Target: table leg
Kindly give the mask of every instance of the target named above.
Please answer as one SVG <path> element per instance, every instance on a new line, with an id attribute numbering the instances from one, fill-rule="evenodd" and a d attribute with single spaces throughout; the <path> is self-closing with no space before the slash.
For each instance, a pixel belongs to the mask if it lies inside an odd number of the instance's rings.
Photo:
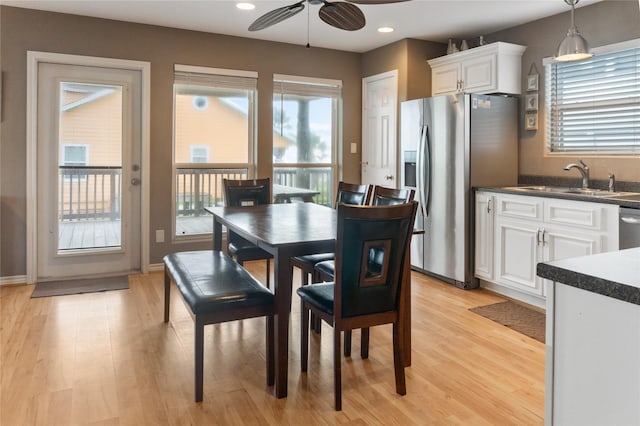
<path id="1" fill-rule="evenodd" d="M 411 365 L 411 277 L 410 256 L 406 256 L 405 259 L 404 266 L 403 281 L 405 302 L 404 307 L 404 316 L 405 314 L 404 323 L 404 366 L 407 367 Z"/>
<path id="2" fill-rule="evenodd" d="M 213 243 L 213 249 L 216 250 L 221 250 L 222 246 L 222 224 L 218 221 L 216 220 L 214 215 Z"/>
<path id="3" fill-rule="evenodd" d="M 276 350 L 275 361 L 276 376 L 275 383 L 275 392 L 277 398 L 282 398 L 287 396 L 288 375 L 288 354 L 289 350 L 288 333 L 290 310 L 291 310 L 293 266 L 290 261 L 291 255 L 278 250 L 274 255 L 274 290 L 276 302 L 275 329 L 275 346 Z"/>

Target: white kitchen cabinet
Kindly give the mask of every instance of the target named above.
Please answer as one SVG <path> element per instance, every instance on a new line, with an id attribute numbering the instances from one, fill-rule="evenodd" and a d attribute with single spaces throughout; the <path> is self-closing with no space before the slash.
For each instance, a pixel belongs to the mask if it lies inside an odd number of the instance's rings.
<path id="1" fill-rule="evenodd" d="M 475 276 L 487 280 L 493 280 L 493 255 L 494 225 L 492 209 L 493 209 L 493 194 L 484 192 L 476 192 L 475 209 L 475 227 L 476 231 L 475 244 Z"/>
<path id="2" fill-rule="evenodd" d="M 429 64 L 432 69 L 432 96 L 461 92 L 486 94 L 493 93 L 521 94 L 521 57 L 526 47 L 502 42 L 497 42 L 464 51 L 429 60 Z"/>
<path id="3" fill-rule="evenodd" d="M 546 294 L 546 283 L 535 274 L 538 262 L 548 261 L 593 254 L 618 249 L 617 222 L 618 206 L 606 204 L 561 199 L 487 192 L 477 192 L 476 197 L 476 214 L 481 214 L 480 218 L 476 217 L 476 276 L 494 285 L 490 287 L 494 290 L 507 289 L 506 294 L 512 296 L 520 294 L 532 295 L 541 302 Z M 494 204 L 491 218 L 481 217 L 487 214 L 487 210 L 482 211 L 480 206 L 487 203 L 486 199 L 492 199 Z M 490 225 L 493 230 L 493 249 L 489 252 L 488 231 Z"/>

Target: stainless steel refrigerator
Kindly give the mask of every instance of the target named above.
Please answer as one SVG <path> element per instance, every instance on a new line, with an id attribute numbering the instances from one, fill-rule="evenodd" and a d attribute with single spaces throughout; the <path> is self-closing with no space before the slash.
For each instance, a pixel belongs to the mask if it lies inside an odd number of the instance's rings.
<path id="1" fill-rule="evenodd" d="M 465 289 L 478 287 L 478 281 L 474 277 L 474 200 L 473 187 L 508 186 L 517 184 L 518 166 L 518 115 L 516 98 L 496 95 L 457 94 L 407 101 L 401 103 L 401 172 L 402 186 L 414 188 L 420 205 L 415 226 L 424 229 L 424 235 L 414 235 L 411 245 L 411 261 L 413 269 L 429 274 Z"/>

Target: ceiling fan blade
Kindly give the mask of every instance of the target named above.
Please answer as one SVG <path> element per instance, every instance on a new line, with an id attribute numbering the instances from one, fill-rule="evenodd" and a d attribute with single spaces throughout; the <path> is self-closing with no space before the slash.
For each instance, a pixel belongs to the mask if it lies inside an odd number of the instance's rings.
<path id="1" fill-rule="evenodd" d="M 319 17 L 326 23 L 332 26 L 343 30 L 352 31 L 358 30 L 364 27 L 366 22 L 364 14 L 358 7 L 353 4 L 342 2 L 327 2 L 319 9 Z"/>
<path id="2" fill-rule="evenodd" d="M 278 8 L 271 11 L 263 15 L 254 21 L 248 28 L 249 31 L 258 31 L 269 27 L 293 16 L 305 9 L 304 0 L 292 5 Z"/>
<path id="3" fill-rule="evenodd" d="M 352 3 L 359 4 L 371 5 L 380 4 L 396 3 L 401 2 L 410 1 L 408 0 L 346 0 Z"/>

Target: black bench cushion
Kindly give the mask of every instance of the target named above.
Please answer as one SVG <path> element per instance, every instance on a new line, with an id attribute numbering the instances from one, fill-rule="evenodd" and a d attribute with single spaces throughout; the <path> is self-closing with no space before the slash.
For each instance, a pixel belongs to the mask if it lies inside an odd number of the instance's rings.
<path id="1" fill-rule="evenodd" d="M 327 276 L 334 277 L 335 275 L 335 261 L 333 260 L 326 260 L 328 261 L 323 261 L 316 264 L 314 268 L 318 271 L 326 275 Z"/>
<path id="2" fill-rule="evenodd" d="M 335 257 L 335 253 L 321 253 L 319 254 L 314 254 L 295 257 L 294 261 L 300 264 L 304 264 L 308 265 L 313 266 L 320 262 L 329 260 L 333 260 Z"/>
<path id="3" fill-rule="evenodd" d="M 163 260 L 187 303 L 194 314 L 200 314 L 232 309 L 239 307 L 243 308 L 274 304 L 274 295 L 242 267 L 221 251 L 204 250 L 200 251 L 180 252 L 166 255 Z"/>

